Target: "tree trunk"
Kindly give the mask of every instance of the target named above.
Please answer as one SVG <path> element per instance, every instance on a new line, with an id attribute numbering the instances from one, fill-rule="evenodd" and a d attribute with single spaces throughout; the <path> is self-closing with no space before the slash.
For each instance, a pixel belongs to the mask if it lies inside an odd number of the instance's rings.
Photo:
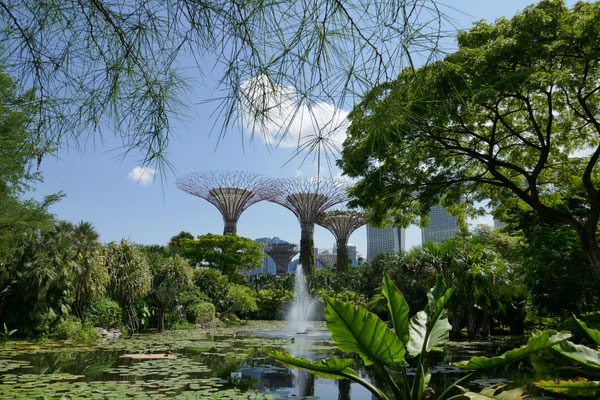
<path id="1" fill-rule="evenodd" d="M 350 400 L 351 398 L 350 396 L 351 384 L 350 380 L 346 379 L 339 379 L 338 382 L 338 400 Z"/>
<path id="2" fill-rule="evenodd" d="M 315 276 L 316 272 L 315 264 L 314 247 L 314 240 L 313 236 L 314 230 L 314 223 L 301 223 L 301 230 L 300 251 L 299 262 L 302 266 L 304 271 L 307 276 Z"/>
<path id="3" fill-rule="evenodd" d="M 165 312 L 164 310 L 160 310 L 158 318 L 158 327 L 157 329 L 159 333 L 165 332 L 164 331 L 164 326 Z"/>
<path id="4" fill-rule="evenodd" d="M 336 259 L 337 273 L 339 274 L 343 273 L 348 272 L 349 268 L 348 263 L 348 255 L 347 240 L 341 240 L 341 239 L 337 241 L 337 261 Z"/>
<path id="5" fill-rule="evenodd" d="M 585 229 L 580 232 L 578 232 L 581 240 L 582 245 L 582 249 L 584 253 L 588 259 L 592 267 L 595 274 L 596 280 L 600 281 L 600 248 L 597 241 L 595 229 L 591 232 L 587 232 L 592 229 Z"/>

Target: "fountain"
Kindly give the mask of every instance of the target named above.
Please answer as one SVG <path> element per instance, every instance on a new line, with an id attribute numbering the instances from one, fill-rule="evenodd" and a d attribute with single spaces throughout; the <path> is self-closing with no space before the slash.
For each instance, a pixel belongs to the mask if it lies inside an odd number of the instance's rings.
<path id="1" fill-rule="evenodd" d="M 292 331 L 298 334 L 305 334 L 312 329 L 311 317 L 312 317 L 315 304 L 314 300 L 311 297 L 307 285 L 306 277 L 304 275 L 302 265 L 299 264 L 296 270 L 295 277 L 295 291 L 292 305 L 287 317 L 288 325 L 288 330 Z"/>

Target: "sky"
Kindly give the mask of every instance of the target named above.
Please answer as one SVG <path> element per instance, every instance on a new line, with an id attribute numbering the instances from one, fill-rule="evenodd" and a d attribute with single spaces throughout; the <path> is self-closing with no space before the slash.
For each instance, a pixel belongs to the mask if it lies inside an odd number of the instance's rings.
<path id="1" fill-rule="evenodd" d="M 62 191 L 66 197 L 50 209 L 58 218 L 74 222 L 89 221 L 94 225 L 103 242 L 118 241 L 123 238 L 142 244 L 166 244 L 170 237 L 184 230 L 196 235 L 209 233 L 222 234 L 223 222 L 217 209 L 207 201 L 176 189 L 175 178 L 194 171 L 213 170 L 241 170 L 254 172 L 277 178 L 300 176 L 315 176 L 318 170 L 312 155 L 302 163 L 302 157 L 292 158 L 295 152 L 294 141 L 288 140 L 276 147 L 267 145 L 259 136 L 251 141 L 244 125 L 231 127 L 221 139 L 218 124 L 214 130 L 214 105 L 201 101 L 219 96 L 209 84 L 192 83 L 195 92 L 188 102 L 188 112 L 176 123 L 174 136 L 169 143 L 167 157 L 173 168 L 163 180 L 150 168 L 144 168 L 138 155 L 131 153 L 122 158 L 121 142 L 106 131 L 102 140 L 93 138 L 82 146 L 63 146 L 54 157 L 45 157 L 40 169 L 45 179 L 29 197 L 40 199 L 45 195 Z M 297 219 L 290 211 L 274 203 L 260 202 L 248 208 L 242 215 L 238 223 L 238 234 L 252 239 L 276 236 L 293 243 L 299 243 L 300 229 Z M 502 16 L 511 17 L 530 2 L 511 0 L 498 1 L 494 0 L 455 0 L 450 5 L 463 12 L 453 14 L 459 28 L 469 28 L 472 21 L 483 19 L 490 21 Z M 315 247 L 327 249 L 334 246 L 334 236 L 324 228 L 317 226 L 315 230 Z M 366 258 L 366 227 L 361 227 L 351 236 L 349 243 L 357 246 L 358 253 Z M 320 104 L 319 113 L 342 120 L 350 110 L 334 110 L 329 104 Z M 410 226 L 407 230 L 407 248 L 421 244 L 420 229 Z M 293 121 L 291 139 L 301 130 L 306 130 L 309 123 L 297 119 Z M 488 216 L 471 222 L 492 224 L 492 218 Z M 339 171 L 334 168 L 328 175 L 339 176 Z M 344 132 L 338 132 L 339 139 L 343 139 Z"/>

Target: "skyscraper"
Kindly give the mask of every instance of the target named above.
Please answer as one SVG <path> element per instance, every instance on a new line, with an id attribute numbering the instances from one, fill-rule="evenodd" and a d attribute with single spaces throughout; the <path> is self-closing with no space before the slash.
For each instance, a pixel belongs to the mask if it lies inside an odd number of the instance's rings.
<path id="1" fill-rule="evenodd" d="M 405 230 L 399 227 L 389 226 L 382 229 L 367 225 L 367 261 L 369 261 L 381 253 L 403 251 L 405 250 Z"/>
<path id="2" fill-rule="evenodd" d="M 454 236 L 461 231 L 457 224 L 457 218 L 447 213 L 446 209 L 439 205 L 432 207 L 429 213 L 430 222 L 428 223 L 427 227 L 421 230 L 422 243 L 429 242 L 441 243 L 442 239 Z"/>

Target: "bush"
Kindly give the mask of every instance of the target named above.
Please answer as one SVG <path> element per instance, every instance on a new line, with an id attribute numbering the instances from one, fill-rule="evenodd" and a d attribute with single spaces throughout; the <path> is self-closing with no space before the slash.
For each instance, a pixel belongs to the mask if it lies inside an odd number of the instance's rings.
<path id="1" fill-rule="evenodd" d="M 90 322 L 94 326 L 102 327 L 108 329 L 117 327 L 120 325 L 122 317 L 122 310 L 118 303 L 108 298 L 104 298 L 93 301 L 86 311 L 85 316 L 86 320 Z"/>
<path id="2" fill-rule="evenodd" d="M 257 306 L 253 291 L 250 289 L 244 286 L 234 284 L 230 286 L 225 299 L 225 308 L 226 312 L 235 314 L 239 317 L 244 317 L 249 315 L 249 313 L 257 311 Z"/>
<path id="3" fill-rule="evenodd" d="M 165 313 L 165 319 L 164 323 L 166 329 L 176 330 L 187 329 L 196 329 L 195 325 L 191 324 L 186 320 L 182 319 L 179 312 Z"/>
<path id="4" fill-rule="evenodd" d="M 293 299 L 294 294 L 291 290 L 277 289 L 275 290 L 260 290 L 256 298 L 257 310 L 256 312 L 252 313 L 252 317 L 256 319 L 273 320 L 281 320 L 285 318 L 285 314 Z"/>
<path id="5" fill-rule="evenodd" d="M 204 294 L 208 297 L 210 301 L 215 307 L 217 312 L 221 313 L 227 311 L 225 301 L 230 285 L 228 278 L 225 276 L 218 270 L 214 268 L 201 268 L 193 271 L 193 281 L 195 286 Z"/>
<path id="6" fill-rule="evenodd" d="M 82 324 L 81 320 L 75 316 L 69 315 L 64 319 L 57 323 L 52 332 L 51 336 L 56 339 L 63 340 L 71 339 L 89 342 L 95 341 L 99 339 L 100 335 L 91 323 L 87 322 Z"/>
<path id="7" fill-rule="evenodd" d="M 215 308 L 213 304 L 208 302 L 198 302 L 192 304 L 185 309 L 187 319 L 190 323 L 197 324 L 205 324 L 214 320 L 215 318 Z"/>

